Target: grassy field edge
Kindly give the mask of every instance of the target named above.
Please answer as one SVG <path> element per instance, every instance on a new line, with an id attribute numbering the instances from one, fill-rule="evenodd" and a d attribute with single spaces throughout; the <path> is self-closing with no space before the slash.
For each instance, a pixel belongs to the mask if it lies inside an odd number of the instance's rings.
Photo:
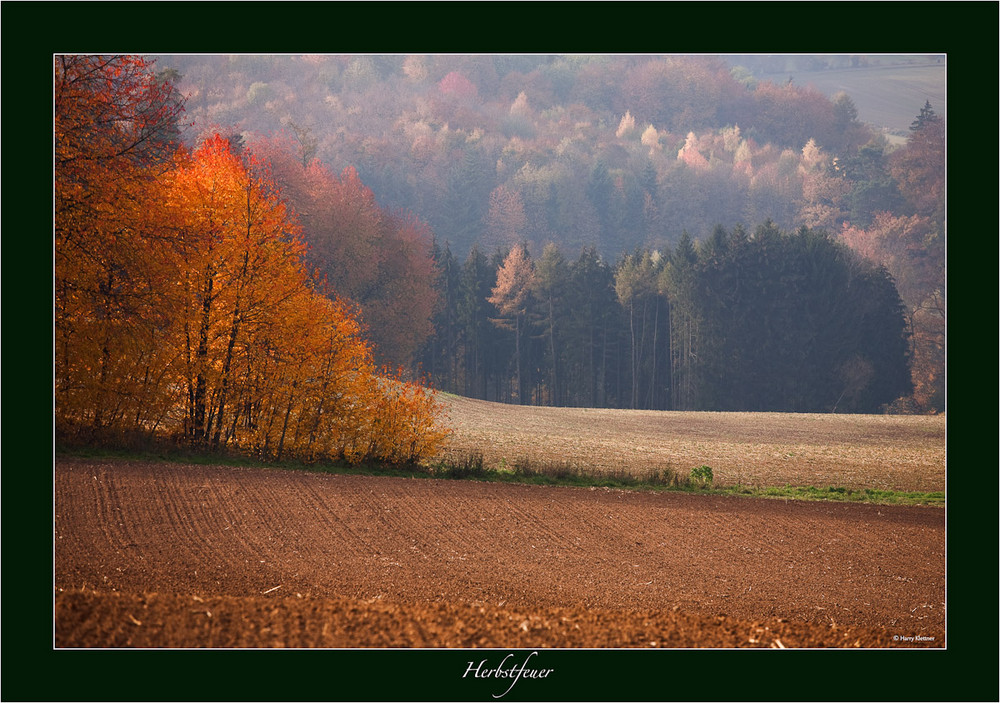
<path id="1" fill-rule="evenodd" d="M 495 468 L 485 466 L 482 455 L 474 453 L 459 461 L 437 461 L 426 464 L 402 466 L 382 465 L 352 465 L 331 462 L 267 461 L 225 453 L 198 453 L 180 449 L 165 449 L 157 451 L 140 451 L 85 447 L 56 447 L 55 458 L 66 457 L 96 459 L 100 458 L 198 464 L 215 464 L 253 468 L 308 471 L 317 473 L 481 481 L 486 482 L 586 488 L 600 488 L 652 492 L 681 492 L 691 494 L 813 501 L 859 502 L 886 505 L 945 506 L 945 492 L 912 492 L 871 489 L 854 489 L 837 486 L 792 486 L 715 485 L 711 467 L 702 465 L 685 472 L 670 469 L 652 469 L 638 473 L 595 473 L 579 467 L 542 464 L 525 459 Z"/>

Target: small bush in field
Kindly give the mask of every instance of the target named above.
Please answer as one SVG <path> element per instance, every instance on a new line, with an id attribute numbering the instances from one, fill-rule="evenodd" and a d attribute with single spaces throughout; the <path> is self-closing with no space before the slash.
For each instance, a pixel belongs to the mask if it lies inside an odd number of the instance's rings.
<path id="1" fill-rule="evenodd" d="M 706 465 L 702 465 L 691 470 L 690 475 L 691 481 L 701 486 L 711 486 L 714 480 L 713 472 L 712 468 Z"/>

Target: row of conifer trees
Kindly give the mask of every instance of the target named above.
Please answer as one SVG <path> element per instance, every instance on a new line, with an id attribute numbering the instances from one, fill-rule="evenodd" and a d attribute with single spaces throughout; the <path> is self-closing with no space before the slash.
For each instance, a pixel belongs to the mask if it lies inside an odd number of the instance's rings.
<path id="1" fill-rule="evenodd" d="M 570 260 L 551 243 L 534 259 L 524 244 L 488 257 L 475 247 L 463 263 L 455 259 L 448 246 L 434 250 L 439 265 L 437 331 L 425 349 L 422 362 L 438 387 L 469 396 L 513 403 L 674 410 L 837 412 L 874 412 L 911 392 L 906 317 L 893 281 L 886 269 L 871 263 L 821 231 L 804 228 L 788 234 L 767 221 L 750 233 L 740 226 L 728 231 L 720 227 L 699 243 L 685 233 L 672 251 L 639 250 L 610 264 L 589 248 Z"/>

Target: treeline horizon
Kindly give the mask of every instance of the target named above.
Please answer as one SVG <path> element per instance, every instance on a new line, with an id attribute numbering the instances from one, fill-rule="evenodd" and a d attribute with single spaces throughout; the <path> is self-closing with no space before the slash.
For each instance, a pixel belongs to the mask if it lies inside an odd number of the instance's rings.
<path id="1" fill-rule="evenodd" d="M 434 249 L 440 268 L 438 288 L 441 302 L 435 321 L 435 333 L 421 358 L 422 367 L 441 390 L 480 399 L 519 404 L 670 410 L 827 412 L 895 412 L 908 408 L 903 399 L 911 394 L 909 331 L 902 302 L 887 268 L 870 262 L 822 231 L 804 228 L 788 234 L 767 221 L 750 233 L 740 226 L 728 231 L 719 226 L 701 243 L 684 234 L 675 250 L 638 250 L 609 265 L 590 247 L 571 260 L 553 243 L 534 259 L 524 243 L 488 256 L 475 247 L 463 263 L 454 258 L 448 246 Z"/>

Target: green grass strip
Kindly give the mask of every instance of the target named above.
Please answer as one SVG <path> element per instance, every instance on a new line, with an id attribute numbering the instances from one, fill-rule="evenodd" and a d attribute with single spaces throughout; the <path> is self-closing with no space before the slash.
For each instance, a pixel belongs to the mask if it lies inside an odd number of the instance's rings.
<path id="1" fill-rule="evenodd" d="M 481 456 L 473 455 L 458 463 L 439 462 L 429 465 L 398 466 L 382 465 L 352 465 L 328 462 L 305 463 L 300 461 L 267 461 L 231 454 L 197 452 L 179 449 L 146 452 L 87 447 L 57 448 L 57 456 L 136 460 L 288 470 L 298 470 L 331 474 L 467 480 L 515 484 L 599 488 L 660 492 L 681 492 L 693 494 L 813 501 L 827 501 L 898 505 L 945 506 L 945 492 L 908 492 L 867 488 L 854 489 L 842 487 L 714 485 L 710 467 L 697 467 L 686 473 L 669 469 L 652 469 L 642 472 L 595 473 L 565 465 L 538 465 L 524 459 L 495 468 L 485 466 Z"/>

